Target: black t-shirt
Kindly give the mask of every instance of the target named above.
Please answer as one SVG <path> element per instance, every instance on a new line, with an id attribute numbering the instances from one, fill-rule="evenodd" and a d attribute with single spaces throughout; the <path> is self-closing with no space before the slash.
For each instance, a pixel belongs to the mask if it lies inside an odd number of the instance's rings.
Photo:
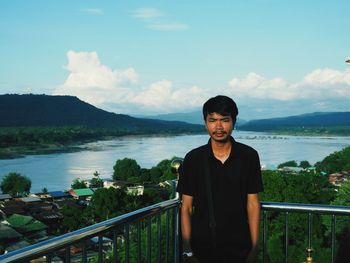
<path id="1" fill-rule="evenodd" d="M 194 245 L 202 247 L 211 247 L 212 243 L 209 225 L 209 217 L 206 184 L 204 176 L 204 166 L 205 158 L 208 158 L 212 188 L 213 203 L 216 226 L 216 241 L 217 245 L 223 247 L 230 246 L 242 249 L 247 249 L 251 245 L 249 228 L 247 218 L 247 194 L 261 192 L 263 189 L 260 164 L 258 153 L 252 148 L 246 145 L 237 142 L 231 137 L 232 146 L 230 156 L 223 164 L 214 157 L 210 141 L 204 145 L 189 152 L 185 157 L 177 189 L 180 194 L 185 194 L 193 197 L 193 206 L 194 211 L 191 223 L 192 229 L 191 240 Z"/>

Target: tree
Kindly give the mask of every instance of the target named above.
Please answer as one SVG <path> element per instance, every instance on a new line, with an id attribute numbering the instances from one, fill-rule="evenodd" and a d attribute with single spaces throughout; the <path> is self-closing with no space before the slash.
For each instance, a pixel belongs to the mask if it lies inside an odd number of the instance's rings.
<path id="1" fill-rule="evenodd" d="M 331 154 L 326 157 L 320 162 L 316 163 L 315 166 L 316 166 L 318 171 L 323 171 L 327 173 L 341 172 L 342 171 L 350 170 L 350 146 L 349 146 L 339 151 L 335 152 Z"/>
<path id="2" fill-rule="evenodd" d="M 311 167 L 311 165 L 308 161 L 304 160 L 305 161 L 301 161 L 299 165 L 299 167 L 304 168 L 304 169 L 307 168 Z"/>
<path id="3" fill-rule="evenodd" d="M 47 192 L 48 194 L 48 189 L 45 187 L 44 186 L 41 190 L 41 192 L 46 194 Z"/>
<path id="4" fill-rule="evenodd" d="M 150 177 L 150 170 L 145 168 L 141 168 L 140 173 L 140 180 L 142 183 L 149 182 L 151 180 Z"/>
<path id="5" fill-rule="evenodd" d="M 99 178 L 99 174 L 96 170 L 93 175 L 93 177 L 90 181 L 90 187 L 95 188 L 103 187 L 103 181 Z"/>
<path id="6" fill-rule="evenodd" d="M 294 160 L 290 161 L 288 161 L 280 164 L 276 167 L 278 168 L 289 167 L 297 167 L 298 165 L 296 161 Z"/>
<path id="7" fill-rule="evenodd" d="M 71 185 L 72 190 L 73 189 L 76 189 L 87 188 L 87 187 L 84 181 L 83 183 L 83 180 L 80 180 L 79 178 L 75 178 L 77 179 L 74 179 Z"/>
<path id="8" fill-rule="evenodd" d="M 161 175 L 160 181 L 163 181 L 176 179 L 176 175 L 172 170 L 171 164 L 174 159 L 181 159 L 178 157 L 174 157 L 170 160 L 166 159 L 158 163 L 157 166 L 161 171 L 162 173 L 162 177 Z"/>
<path id="9" fill-rule="evenodd" d="M 68 232 L 76 230 L 84 227 L 92 223 L 91 217 L 87 215 L 87 212 L 82 208 L 73 207 L 73 206 L 64 205 L 62 209 L 60 210 L 61 214 L 62 212 L 63 218 L 62 222 L 60 226 L 60 230 L 62 234 Z"/>
<path id="10" fill-rule="evenodd" d="M 92 215 L 97 222 L 111 218 L 120 215 L 124 213 L 124 208 L 127 202 L 126 201 L 127 195 L 125 189 L 118 189 L 111 187 L 107 189 L 105 188 L 101 188 L 95 191 L 90 202 L 89 209 L 91 209 Z"/>
<path id="11" fill-rule="evenodd" d="M 157 167 L 152 167 L 150 170 L 150 178 L 151 182 L 155 183 L 159 183 L 160 179 L 160 178 L 162 175 L 162 171 Z"/>
<path id="12" fill-rule="evenodd" d="M 139 180 L 141 168 L 140 167 L 134 159 L 126 158 L 123 159 L 118 159 L 115 164 L 113 168 L 114 170 L 113 176 L 112 176 L 114 180 L 134 181 L 136 177 Z"/>
<path id="13" fill-rule="evenodd" d="M 7 193 L 12 195 L 13 196 L 19 196 L 19 197 L 28 195 L 31 187 L 31 181 L 29 178 L 18 173 L 10 173 L 4 177 L 1 183 L 0 187 L 3 193 Z"/>

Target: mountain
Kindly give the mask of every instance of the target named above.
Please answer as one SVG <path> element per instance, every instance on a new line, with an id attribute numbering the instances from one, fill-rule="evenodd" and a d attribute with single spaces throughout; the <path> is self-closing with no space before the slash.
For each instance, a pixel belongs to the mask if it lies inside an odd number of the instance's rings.
<path id="1" fill-rule="evenodd" d="M 270 131 L 274 130 L 290 128 L 307 127 L 325 127 L 346 126 L 350 126 L 350 112 L 314 112 L 316 113 L 305 114 L 280 118 L 263 119 L 255 120 L 248 121 L 248 122 L 238 126 L 237 128 L 241 130 L 258 131 Z"/>
<path id="2" fill-rule="evenodd" d="M 149 118 L 162 120 L 171 121 L 180 121 L 195 124 L 199 124 L 203 125 L 204 123 L 202 110 L 197 110 L 199 111 L 195 111 L 186 113 L 173 113 L 163 114 L 148 116 L 141 116 L 144 118 Z M 237 125 L 239 125 L 244 123 L 247 122 L 238 118 L 237 121 Z"/>
<path id="3" fill-rule="evenodd" d="M 199 110 L 197 111 L 196 111 L 185 113 L 174 113 L 162 114 L 147 116 L 137 116 L 140 117 L 149 119 L 156 119 L 168 121 L 178 121 L 195 124 L 199 124 L 203 125 L 203 116 L 201 111 Z"/>
<path id="4" fill-rule="evenodd" d="M 161 132 L 175 132 L 198 131 L 203 131 L 203 125 L 195 125 L 177 121 L 166 121 L 151 119 L 137 118 L 127 115 L 114 113 L 105 111 L 72 96 L 61 96 L 39 95 L 29 94 L 23 95 L 8 94 L 4 95 L 0 95 L 0 127 L 38 126 L 84 126 L 94 128 L 114 128 L 130 131 L 143 131 L 160 133 Z"/>

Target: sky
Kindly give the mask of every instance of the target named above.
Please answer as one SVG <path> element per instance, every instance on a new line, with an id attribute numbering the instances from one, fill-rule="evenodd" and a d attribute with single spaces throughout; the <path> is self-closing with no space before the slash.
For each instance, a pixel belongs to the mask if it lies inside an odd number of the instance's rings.
<path id="1" fill-rule="evenodd" d="M 147 115 L 197 111 L 208 98 L 221 94 L 233 97 L 239 108 L 239 117 L 243 119 L 256 119 L 287 116 L 314 112 L 335 111 L 350 111 L 350 65 L 344 62 L 350 57 L 350 1 L 346 0 L 213 0 L 112 0 L 108 1 L 66 0 L 55 1 L 41 0 L 0 0 L 0 94 L 24 94 L 71 95 L 102 109 L 113 112 L 134 115 Z"/>

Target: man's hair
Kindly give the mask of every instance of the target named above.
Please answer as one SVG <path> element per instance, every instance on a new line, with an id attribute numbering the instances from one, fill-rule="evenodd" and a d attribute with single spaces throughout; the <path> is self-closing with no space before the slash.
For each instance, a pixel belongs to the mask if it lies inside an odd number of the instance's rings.
<path id="1" fill-rule="evenodd" d="M 214 113 L 214 112 L 223 116 L 231 116 L 232 120 L 235 125 L 236 119 L 237 114 L 238 116 L 238 109 L 236 103 L 230 98 L 226 96 L 220 95 L 211 98 L 203 104 L 203 116 L 205 121 L 208 114 L 210 114 Z"/>

